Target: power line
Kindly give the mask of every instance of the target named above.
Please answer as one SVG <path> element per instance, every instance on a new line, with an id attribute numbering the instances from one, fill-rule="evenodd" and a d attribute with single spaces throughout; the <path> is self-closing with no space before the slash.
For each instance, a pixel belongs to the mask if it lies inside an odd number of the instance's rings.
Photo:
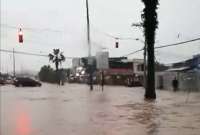
<path id="1" fill-rule="evenodd" d="M 48 55 L 33 53 L 26 52 L 18 51 L 14 51 L 15 54 L 16 52 L 16 54 L 29 55 L 34 56 L 47 57 L 48 59 L 49 56 Z M 4 49 L 0 49 L 0 52 L 10 53 L 14 53 L 13 52 L 13 51 Z M 64 57 L 67 59 L 72 59 L 77 57 Z"/>
<path id="2" fill-rule="evenodd" d="M 92 24 L 91 27 L 92 25 L 94 29 L 98 32 L 103 34 L 104 35 L 113 39 L 120 40 L 136 40 L 137 42 L 138 38 L 125 37 L 115 36 L 112 34 L 108 33 L 104 31 L 102 31 L 97 28 L 95 28 Z"/>
<path id="3" fill-rule="evenodd" d="M 126 57 L 130 55 L 132 55 L 136 53 L 140 52 L 144 50 L 144 48 L 137 50 L 128 54 L 122 56 L 122 57 Z"/>
<path id="4" fill-rule="evenodd" d="M 14 51 L 14 54 L 15 53 L 18 54 L 28 55 L 37 56 L 48 57 L 48 55 L 45 55 L 33 53 L 19 51 Z M 1 52 L 12 53 L 13 53 L 13 52 L 13 51 L 9 50 L 1 49 L 0 50 Z"/>
<path id="5" fill-rule="evenodd" d="M 198 38 L 194 39 L 185 41 L 172 44 L 165 45 L 154 47 L 154 49 L 159 49 L 173 46 L 176 46 L 188 43 L 193 42 L 200 40 L 200 38 Z M 144 48 L 140 49 L 135 51 L 122 56 L 122 57 L 126 57 L 130 55 L 132 55 L 139 52 L 144 50 Z"/>
<path id="6" fill-rule="evenodd" d="M 41 31 L 39 32 L 44 31 L 50 32 L 61 33 L 65 31 L 63 31 L 49 28 L 42 28 L 44 29 L 40 28 L 36 28 L 28 27 L 23 27 L 24 30 L 35 31 Z M 19 29 L 19 27 L 11 25 L 3 24 L 0 25 L 3 27 L 4 27 L 12 29 Z"/>
<path id="7" fill-rule="evenodd" d="M 155 49 L 165 48 L 166 47 L 175 46 L 188 43 L 200 40 L 200 38 L 198 38 L 194 39 L 185 41 L 172 44 L 166 45 L 155 47 Z"/>

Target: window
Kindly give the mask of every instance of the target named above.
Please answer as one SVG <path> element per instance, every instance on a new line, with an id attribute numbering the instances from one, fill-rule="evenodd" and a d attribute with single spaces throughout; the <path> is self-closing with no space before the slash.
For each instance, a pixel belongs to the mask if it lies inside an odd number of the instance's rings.
<path id="1" fill-rule="evenodd" d="M 140 64 L 138 65 L 137 66 L 137 71 L 144 71 L 144 64 Z"/>

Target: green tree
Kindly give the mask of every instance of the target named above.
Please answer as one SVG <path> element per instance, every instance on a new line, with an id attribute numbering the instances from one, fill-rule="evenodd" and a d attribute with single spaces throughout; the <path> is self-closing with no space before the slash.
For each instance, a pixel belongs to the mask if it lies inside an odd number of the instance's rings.
<path id="1" fill-rule="evenodd" d="M 40 71 L 38 75 L 40 80 L 44 82 L 56 83 L 54 82 L 56 82 L 55 73 L 53 69 L 54 68 L 52 68 L 48 65 L 49 66 L 46 65 L 44 66 L 40 69 Z"/>
<path id="2" fill-rule="evenodd" d="M 159 0 L 142 0 L 145 6 L 142 15 L 143 25 L 144 31 L 145 41 L 147 45 L 148 59 L 148 68 L 147 81 L 147 85 L 145 94 L 145 98 L 148 99 L 156 99 L 155 86 L 155 69 L 154 52 L 155 36 L 155 32 L 158 26 L 157 13 L 156 11 L 158 7 L 159 2 L 157 1 Z"/>
<path id="3" fill-rule="evenodd" d="M 47 56 L 49 56 L 49 61 L 53 61 L 51 62 L 55 63 L 56 70 L 57 72 L 59 68 L 59 64 L 63 64 L 61 63 L 65 61 L 65 55 L 64 57 L 63 52 L 60 52 L 60 49 L 53 49 L 53 53 L 51 53 Z"/>

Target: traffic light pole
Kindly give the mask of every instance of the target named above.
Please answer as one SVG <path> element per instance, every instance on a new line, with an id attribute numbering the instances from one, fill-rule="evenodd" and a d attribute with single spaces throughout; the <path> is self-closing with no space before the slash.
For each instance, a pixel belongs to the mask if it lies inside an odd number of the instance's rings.
<path id="1" fill-rule="evenodd" d="M 88 0 L 86 0 L 86 4 L 87 16 L 87 34 L 88 48 L 88 58 L 89 72 L 89 76 L 90 84 L 89 82 L 90 86 L 90 90 L 93 90 L 93 73 L 92 64 L 91 53 L 91 49 L 90 34 L 90 24 L 89 11 L 89 7 Z"/>

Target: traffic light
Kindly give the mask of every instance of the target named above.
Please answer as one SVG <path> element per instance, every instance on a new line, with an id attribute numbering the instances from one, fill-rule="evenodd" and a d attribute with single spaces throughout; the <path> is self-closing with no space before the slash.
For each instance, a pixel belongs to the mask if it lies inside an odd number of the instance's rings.
<path id="1" fill-rule="evenodd" d="M 19 43 L 23 43 L 23 33 L 21 28 L 20 28 L 18 33 L 18 37 Z"/>
<path id="2" fill-rule="evenodd" d="M 115 48 L 118 48 L 119 47 L 119 43 L 120 42 L 116 41 L 115 46 Z"/>
<path id="3" fill-rule="evenodd" d="M 119 38 L 117 37 L 114 39 L 116 40 L 115 44 L 115 48 L 119 48 Z"/>

